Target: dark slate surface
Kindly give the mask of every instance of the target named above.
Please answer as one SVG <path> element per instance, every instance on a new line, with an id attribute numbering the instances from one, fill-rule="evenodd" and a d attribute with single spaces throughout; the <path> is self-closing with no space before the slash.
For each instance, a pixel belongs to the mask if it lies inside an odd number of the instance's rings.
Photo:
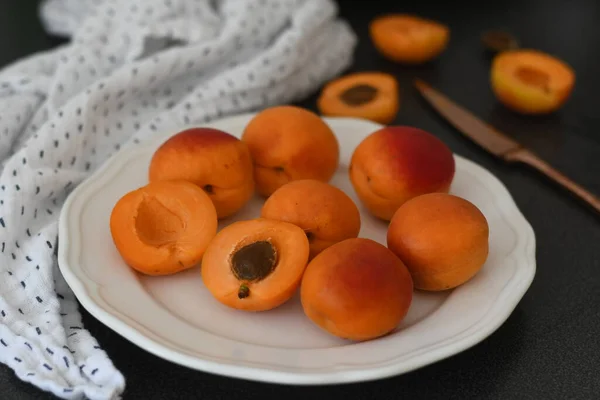
<path id="1" fill-rule="evenodd" d="M 530 147 L 552 164 L 600 195 L 600 124 L 598 94 L 600 90 L 600 3 L 594 0 L 478 1 L 341 1 L 341 12 L 361 37 L 352 71 L 381 70 L 395 74 L 402 84 L 402 108 L 396 123 L 416 125 L 437 134 L 456 152 L 484 166 L 501 179 L 536 232 L 538 272 L 532 286 L 509 319 L 486 340 L 463 353 L 406 375 L 374 382 L 326 387 L 293 387 L 250 382 L 216 376 L 186 369 L 162 360 L 131 344 L 84 312 L 86 325 L 106 349 L 127 378 L 126 399 L 185 399 L 324 398 L 341 397 L 347 399 L 600 399 L 600 219 L 537 174 L 525 168 L 502 165 L 465 139 L 434 115 L 409 84 L 417 76 L 427 80 L 457 101 Z M 488 85 L 488 59 L 480 52 L 478 36 L 484 29 L 506 27 L 520 37 L 525 46 L 535 47 L 559 55 L 573 66 L 577 73 L 577 85 L 569 102 L 557 115 L 541 118 L 524 118 L 507 111 L 495 102 Z M 368 21 L 377 14 L 394 11 L 415 12 L 444 21 L 452 27 L 452 43 L 441 59 L 427 67 L 407 68 L 395 65 L 381 58 L 370 44 L 367 34 Z M 6 0 L 0 3 L 0 66 L 30 53 L 57 45 L 60 41 L 46 36 L 40 26 L 35 2 Z M 8 400 L 47 399 L 52 397 L 18 380 L 8 368 L 0 366 L 1 398 Z M 314 108 L 314 97 L 302 104 Z"/>

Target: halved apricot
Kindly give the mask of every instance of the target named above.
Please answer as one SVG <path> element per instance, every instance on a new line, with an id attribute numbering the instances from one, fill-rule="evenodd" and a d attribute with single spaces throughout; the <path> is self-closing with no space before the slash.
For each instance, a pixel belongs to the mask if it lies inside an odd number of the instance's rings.
<path id="1" fill-rule="evenodd" d="M 257 219 L 234 222 L 219 231 L 206 250 L 202 261 L 201 274 L 205 285 L 214 298 L 223 304 L 233 308 L 248 311 L 264 311 L 276 308 L 290 299 L 298 287 L 307 264 L 309 255 L 309 243 L 304 231 L 296 225 L 281 221 L 259 218 Z"/>
<path id="2" fill-rule="evenodd" d="M 413 284 L 411 276 L 407 268 L 399 258 L 385 246 L 370 239 L 362 238 L 352 238 L 337 243 L 326 249 L 314 258 L 307 267 L 302 280 L 300 292 L 304 312 L 311 321 L 328 333 L 348 340 L 363 341 L 383 336 L 394 330 L 408 313 L 413 297 Z"/>
<path id="3" fill-rule="evenodd" d="M 511 110 L 524 114 L 546 114 L 557 110 L 566 102 L 573 88 L 575 80 L 575 73 L 571 67 L 561 60 L 553 56 L 540 51 L 523 49 L 523 50 L 506 51 L 499 54 L 494 58 L 491 68 L 491 87 L 498 100 Z"/>
<path id="4" fill-rule="evenodd" d="M 185 181 L 158 181 L 129 192 L 120 198 L 114 206 L 110 218 L 110 230 L 115 245 L 121 256 L 128 265 L 139 272 L 148 275 L 162 275 L 173 274 L 195 266 L 201 259 L 210 241 L 217 232 L 217 214 L 212 201 L 202 189 L 192 183 Z"/>
<path id="5" fill-rule="evenodd" d="M 392 75 L 378 72 L 363 72 L 344 76 L 328 83 L 322 91 L 317 101 L 317 105 L 321 114 L 328 116 L 356 117 L 370 120 L 383 124 L 387 124 L 394 120 L 399 108 L 398 83 Z"/>
<path id="6" fill-rule="evenodd" d="M 149 166 L 149 178 L 151 182 L 161 180 L 186 180 L 194 183 L 204 189 L 214 203 L 219 219 L 231 216 L 242 208 L 254 194 L 253 167 L 251 156 L 247 145 L 236 137 L 226 132 L 212 128 L 203 127 L 187 129 L 180 132 L 167 139 L 154 153 Z"/>
<path id="7" fill-rule="evenodd" d="M 318 115 L 309 110 L 297 106 L 283 105 L 268 108 L 257 113 L 247 125 L 241 138 L 249 147 L 254 164 L 254 176 L 257 192 L 266 198 L 284 184 L 294 180 L 305 179 L 315 179 L 327 182 L 332 178 L 339 165 L 339 144 L 333 131 Z"/>
<path id="8" fill-rule="evenodd" d="M 431 60 L 440 55 L 445 49 L 449 40 L 450 31 L 447 26 L 439 22 L 408 14 L 391 14 L 375 18 L 370 25 L 370 35 L 373 42 L 378 51 L 387 58 L 396 62 L 408 64 L 420 64 Z"/>
<path id="9" fill-rule="evenodd" d="M 262 208 L 260 215 L 264 218 L 280 220 L 291 223 L 302 228 L 305 232 L 310 244 L 310 258 L 312 258 L 329 246 L 345 239 L 357 237 L 360 231 L 361 223 L 359 210 L 350 197 L 340 189 L 327 183 L 316 180 L 299 180 L 285 184 L 277 190 L 267 199 Z"/>

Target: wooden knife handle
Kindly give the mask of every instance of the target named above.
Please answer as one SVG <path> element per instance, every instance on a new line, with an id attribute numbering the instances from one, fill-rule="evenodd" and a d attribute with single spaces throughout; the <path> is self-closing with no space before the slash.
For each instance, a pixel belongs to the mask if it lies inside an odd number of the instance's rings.
<path id="1" fill-rule="evenodd" d="M 510 162 L 521 162 L 534 168 L 566 189 L 585 202 L 598 212 L 600 212 L 600 199 L 551 166 L 547 163 L 531 152 L 525 149 L 520 149 L 509 153 L 505 157 L 505 159 Z"/>

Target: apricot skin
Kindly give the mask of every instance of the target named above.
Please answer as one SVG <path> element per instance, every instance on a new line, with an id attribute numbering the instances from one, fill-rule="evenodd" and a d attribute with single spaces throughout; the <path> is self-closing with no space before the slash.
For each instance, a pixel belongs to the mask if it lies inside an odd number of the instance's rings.
<path id="1" fill-rule="evenodd" d="M 439 139 L 430 133 L 416 128 L 404 126 L 393 126 L 383 128 L 372 133 L 357 146 L 352 156 L 349 171 L 352 184 L 360 200 L 373 215 L 384 220 L 390 220 L 396 210 L 406 201 L 419 195 L 432 192 L 448 192 L 454 177 L 455 169 L 455 161 L 451 150 Z"/>
<path id="2" fill-rule="evenodd" d="M 301 300 L 304 312 L 311 321 L 330 334 L 345 339 L 359 341 L 374 339 L 387 334 L 396 328 L 406 315 L 412 302 L 413 292 L 413 284 L 410 274 L 400 259 L 384 246 L 370 239 L 360 238 L 352 238 L 335 244 L 323 251 L 310 262 L 306 269 L 301 285 Z"/>
<path id="3" fill-rule="evenodd" d="M 308 240 L 301 228 L 287 222 L 258 218 L 251 220 L 237 221 L 227 226 L 218 232 L 207 248 L 202 261 L 201 273 L 204 284 L 215 299 L 228 307 L 240 310 L 254 312 L 270 310 L 280 306 L 289 300 L 297 290 L 308 262 L 309 252 Z M 275 249 L 277 256 L 277 264 L 269 275 L 258 281 L 246 282 L 237 278 L 231 268 L 232 257 L 235 252 L 245 246 L 260 241 L 269 241 Z M 246 297 L 240 298 L 239 294 L 242 283 L 249 289 Z"/>
<path id="4" fill-rule="evenodd" d="M 339 144 L 333 132 L 325 122 L 316 114 L 308 110 L 293 106 L 276 106 L 261 111 L 248 123 L 241 138 L 249 147 L 254 163 L 254 177 L 256 184 L 256 190 L 263 196 L 267 197 L 284 184 L 293 180 L 306 179 L 314 179 L 327 182 L 331 179 L 338 167 L 339 161 Z"/>
<path id="5" fill-rule="evenodd" d="M 129 192 L 120 198 L 113 207 L 110 218 L 110 229 L 114 244 L 125 263 L 138 272 L 148 275 L 169 275 L 191 268 L 199 263 L 209 243 L 217 232 L 217 215 L 213 203 L 204 191 L 192 183 L 185 181 L 158 181 Z"/>
<path id="6" fill-rule="evenodd" d="M 454 288 L 473 278 L 482 267 L 488 257 L 489 247 L 488 241 L 489 229 L 486 218 L 477 207 L 467 200 L 450 194 L 432 193 L 412 199 L 399 208 L 390 223 L 387 235 L 387 247 L 404 261 L 412 276 L 416 288 L 429 291 L 439 291 Z"/>
<path id="7" fill-rule="evenodd" d="M 548 114 L 556 111 L 563 106 L 571 94 L 575 81 L 575 74 L 571 67 L 562 61 L 550 55 L 534 50 L 514 50 L 501 53 L 494 58 L 491 66 L 490 79 L 492 90 L 497 99 L 506 107 L 520 114 L 531 115 Z"/>
<path id="8" fill-rule="evenodd" d="M 392 61 L 405 64 L 416 65 L 425 63 L 439 56 L 446 48 L 449 40 L 450 32 L 448 27 L 438 22 L 413 15 L 405 14 L 392 14 L 374 18 L 369 27 L 371 39 L 375 47 L 383 56 Z"/>
<path id="9" fill-rule="evenodd" d="M 220 130 L 209 128 L 192 128 L 178 133 L 167 140 L 156 150 L 151 160 L 149 170 L 149 178 L 150 182 L 162 180 L 186 180 L 196 184 L 208 193 L 215 206 L 219 219 L 225 218 L 232 215 L 241 209 L 254 194 L 253 168 L 251 156 L 246 144 L 234 136 Z"/>
<path id="10" fill-rule="evenodd" d="M 315 180 L 299 180 L 285 184 L 277 190 L 266 200 L 261 211 L 261 217 L 285 221 L 296 225 L 303 229 L 309 238 L 311 259 L 326 248 L 345 239 L 357 237 L 360 231 L 361 223 L 359 210 L 350 197 L 340 189 L 327 183 Z"/>

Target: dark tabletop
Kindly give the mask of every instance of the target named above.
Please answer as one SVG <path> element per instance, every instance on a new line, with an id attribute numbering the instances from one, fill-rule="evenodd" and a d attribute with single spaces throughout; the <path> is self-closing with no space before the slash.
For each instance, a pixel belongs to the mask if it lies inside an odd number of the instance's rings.
<path id="1" fill-rule="evenodd" d="M 126 399 L 229 399 L 280 398 L 417 399 L 600 399 L 600 218 L 542 177 L 524 167 L 503 165 L 460 136 L 433 113 L 410 86 L 413 77 L 421 77 L 500 129 L 512 135 L 562 171 L 595 193 L 600 194 L 600 6 L 598 0 L 424 1 L 341 1 L 341 12 L 360 37 L 352 71 L 377 70 L 389 72 L 398 77 L 401 85 L 402 106 L 395 123 L 414 125 L 435 133 L 455 151 L 487 168 L 507 186 L 518 206 L 534 228 L 537 238 L 537 274 L 531 287 L 508 320 L 487 339 L 464 352 L 435 364 L 401 376 L 373 382 L 335 386 L 299 387 L 264 384 L 216 376 L 187 369 L 158 358 L 133 345 L 97 321 L 83 310 L 85 325 L 98 340 L 127 379 Z M 565 107 L 553 116 L 533 118 L 520 117 L 499 106 L 491 93 L 488 82 L 489 61 L 480 50 L 479 33 L 490 28 L 506 28 L 518 36 L 524 46 L 537 48 L 557 55 L 572 65 L 577 75 L 576 87 Z M 406 68 L 384 60 L 374 49 L 368 38 L 368 22 L 373 17 L 384 12 L 414 12 L 445 22 L 451 27 L 452 37 L 449 47 L 439 60 L 425 67 Z M 45 35 L 38 20 L 36 2 L 21 0 L 0 0 L 0 66 L 29 54 L 58 45 L 62 41 Z M 0 399 L 45 399 L 53 397 L 17 379 L 11 370 L 0 364 Z M 314 109 L 314 96 L 301 105 Z"/>

